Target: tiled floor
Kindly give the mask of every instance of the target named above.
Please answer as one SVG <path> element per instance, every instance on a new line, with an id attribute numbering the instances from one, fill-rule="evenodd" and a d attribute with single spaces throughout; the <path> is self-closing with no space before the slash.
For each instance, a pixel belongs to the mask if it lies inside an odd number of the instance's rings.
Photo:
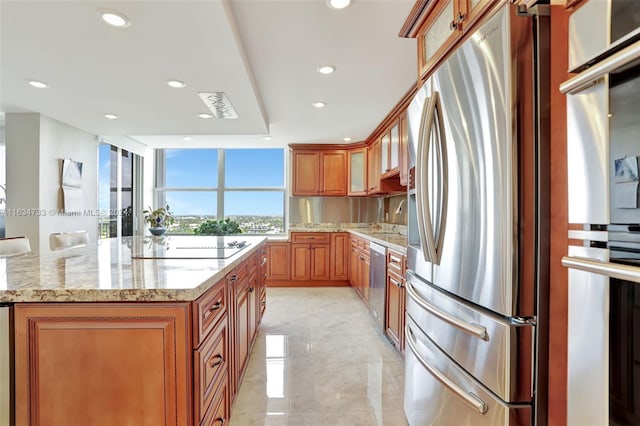
<path id="1" fill-rule="evenodd" d="M 231 416 L 230 426 L 288 425 L 295 426 L 407 426 L 402 409 L 403 391 L 403 359 L 376 329 L 368 312 L 351 288 L 267 288 L 267 310 L 258 333 L 257 340 Z"/>

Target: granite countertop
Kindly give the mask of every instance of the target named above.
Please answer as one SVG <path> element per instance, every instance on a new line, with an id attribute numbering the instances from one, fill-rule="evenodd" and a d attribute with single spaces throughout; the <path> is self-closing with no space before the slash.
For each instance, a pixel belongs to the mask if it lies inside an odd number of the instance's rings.
<path id="1" fill-rule="evenodd" d="M 380 224 L 298 224 L 289 228 L 289 232 L 348 232 L 397 251 L 406 254 L 408 241 L 406 233 L 407 229 L 406 225 Z"/>
<path id="2" fill-rule="evenodd" d="M 240 238 L 248 243 L 247 247 L 223 259 L 206 258 L 212 251 L 212 242 L 226 243 L 238 237 L 203 237 L 197 236 L 175 237 L 130 237 L 107 239 L 82 247 L 52 252 L 36 253 L 0 259 L 0 302 L 94 302 L 117 301 L 192 301 L 204 293 L 255 251 L 265 237 L 245 236 Z M 174 250 L 181 244 L 186 244 L 189 251 Z M 204 254 L 193 255 L 195 248 L 203 249 Z M 136 256 L 156 258 L 131 258 Z M 165 258 L 167 252 L 173 258 Z M 173 251 L 164 249 L 173 246 Z"/>

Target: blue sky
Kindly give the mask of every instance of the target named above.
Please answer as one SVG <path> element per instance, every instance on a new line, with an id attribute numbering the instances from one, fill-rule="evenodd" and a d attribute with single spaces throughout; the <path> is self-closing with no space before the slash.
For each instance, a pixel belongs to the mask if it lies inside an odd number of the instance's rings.
<path id="1" fill-rule="evenodd" d="M 225 188 L 284 187 L 284 149 L 226 149 L 225 154 Z M 218 187 L 217 177 L 218 151 L 214 149 L 182 149 L 166 151 L 166 187 L 171 188 L 197 187 L 206 188 Z M 225 193 L 225 215 L 283 215 L 283 192 L 237 191 Z M 216 193 L 212 191 L 185 192 L 181 191 L 169 191 L 166 198 L 175 215 L 216 215 Z M 110 164 L 108 158 L 108 149 L 101 145 L 101 151 L 99 170 L 99 208 L 109 208 L 109 176 Z"/>

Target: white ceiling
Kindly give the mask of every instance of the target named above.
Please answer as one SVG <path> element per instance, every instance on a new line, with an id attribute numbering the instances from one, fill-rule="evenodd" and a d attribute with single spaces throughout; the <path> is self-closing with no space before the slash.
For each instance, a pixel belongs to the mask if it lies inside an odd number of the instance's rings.
<path id="1" fill-rule="evenodd" d="M 356 0 L 354 5 L 344 10 L 334 10 L 327 7 L 324 0 L 155 0 L 109 1 L 80 0 L 62 1 L 0 0 L 0 112 L 37 112 L 97 135 L 107 136 L 126 135 L 152 147 L 205 146 L 281 146 L 291 143 L 340 143 L 347 136 L 356 141 L 365 139 L 417 79 L 415 40 L 396 36 L 415 0 Z M 200 119 L 196 114 L 208 111 L 197 92 L 225 91 L 239 116 L 236 120 Z M 117 29 L 100 22 L 95 12 L 101 8 L 116 9 L 132 21 L 129 28 Z M 51 87 L 37 90 L 25 83 L 27 79 L 45 80 Z M 323 63 L 337 66 L 335 74 L 321 75 L 315 71 Z M 188 85 L 182 89 L 171 89 L 165 82 L 170 79 L 182 80 Z M 324 109 L 312 108 L 311 103 L 318 100 L 328 102 Z M 104 113 L 118 114 L 118 120 L 105 120 Z M 274 138 L 268 142 L 262 138 L 268 134 Z M 187 142 L 182 139 L 188 135 L 194 139 Z"/>

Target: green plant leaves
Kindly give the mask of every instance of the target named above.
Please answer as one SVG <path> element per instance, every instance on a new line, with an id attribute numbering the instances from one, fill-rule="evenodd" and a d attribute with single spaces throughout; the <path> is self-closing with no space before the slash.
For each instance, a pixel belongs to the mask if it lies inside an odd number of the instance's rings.
<path id="1" fill-rule="evenodd" d="M 238 223 L 234 220 L 228 218 L 226 219 L 217 221 L 215 220 L 208 220 L 200 224 L 194 231 L 195 234 L 202 235 L 223 235 L 238 234 L 242 232 Z"/>

